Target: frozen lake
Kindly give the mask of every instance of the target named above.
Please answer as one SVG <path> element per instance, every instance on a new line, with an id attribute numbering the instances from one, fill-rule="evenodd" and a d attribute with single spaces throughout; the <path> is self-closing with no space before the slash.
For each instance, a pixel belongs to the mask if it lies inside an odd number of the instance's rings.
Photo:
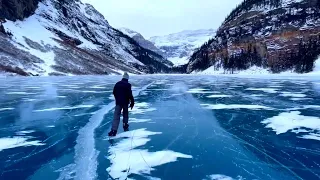
<path id="1" fill-rule="evenodd" d="M 131 78 L 137 105 L 130 113 L 130 132 L 123 132 L 122 128 L 117 137 L 111 140 L 107 136 L 113 116 L 114 101 L 112 95 L 113 86 L 121 77 L 102 77 L 86 76 L 84 77 L 15 78 L 0 79 L 0 179 L 60 180 L 69 179 L 198 179 L 304 179 L 320 179 L 320 81 L 297 79 L 257 79 L 205 76 L 137 76 Z"/>

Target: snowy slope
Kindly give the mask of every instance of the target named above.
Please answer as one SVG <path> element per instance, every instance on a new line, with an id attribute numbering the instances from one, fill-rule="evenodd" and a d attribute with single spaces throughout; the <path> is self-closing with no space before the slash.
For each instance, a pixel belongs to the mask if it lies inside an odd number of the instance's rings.
<path id="1" fill-rule="evenodd" d="M 167 58 L 177 66 L 178 65 L 182 65 L 187 63 L 188 59 L 195 49 L 200 47 L 203 43 L 214 37 L 215 34 L 215 30 L 211 29 L 207 29 L 209 30 L 188 30 L 164 36 L 161 36 L 151 37 L 150 40 L 152 42 L 160 49 L 165 53 Z"/>
<path id="2" fill-rule="evenodd" d="M 150 73 L 166 71 L 168 67 L 160 62 L 164 60 L 164 58 L 155 53 L 146 50 L 137 44 L 134 40 L 129 37 L 125 36 L 120 32 L 109 25 L 102 15 L 90 5 L 81 3 L 79 0 L 72 0 L 65 2 L 50 0 L 44 0 L 38 4 L 38 7 L 35 13 L 22 21 L 13 22 L 8 20 L 3 25 L 7 34 L 12 34 L 11 38 L 1 33 L 0 40 L 1 45 L 13 45 L 12 49 L 0 48 L 0 72 L 10 72 L 22 75 L 55 75 L 78 74 L 118 74 L 124 71 L 128 71 L 132 73 Z M 25 72 L 17 73 L 15 69 Z M 16 52 L 19 56 L 13 56 Z"/>

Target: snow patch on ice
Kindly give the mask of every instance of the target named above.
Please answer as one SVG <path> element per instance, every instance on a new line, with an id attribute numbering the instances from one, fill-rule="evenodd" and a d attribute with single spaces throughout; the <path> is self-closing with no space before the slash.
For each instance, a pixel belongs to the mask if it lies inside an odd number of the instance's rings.
<path id="1" fill-rule="evenodd" d="M 271 110 L 274 109 L 266 106 L 258 105 L 252 105 L 236 104 L 200 104 L 206 109 L 220 110 L 221 109 L 244 109 L 259 110 L 263 109 L 267 110 Z"/>
<path id="2" fill-rule="evenodd" d="M 132 114 L 143 114 L 147 112 L 151 112 L 156 110 L 156 108 L 150 108 L 150 104 L 145 102 L 140 102 L 142 103 L 136 103 L 134 107 L 131 111 Z"/>
<path id="3" fill-rule="evenodd" d="M 2 150 L 15 148 L 19 147 L 36 146 L 41 146 L 46 145 L 38 140 L 28 141 L 28 139 L 29 138 L 33 138 L 31 137 L 25 138 L 27 137 L 8 137 L 6 138 L 0 138 L 0 153 Z"/>
<path id="4" fill-rule="evenodd" d="M 292 112 L 287 112 L 281 113 L 277 116 L 271 117 L 261 122 L 267 126 L 265 127 L 273 129 L 273 131 L 275 131 L 277 135 L 285 133 L 289 131 L 293 132 L 297 131 L 293 129 L 298 129 L 305 128 L 320 131 L 320 117 L 306 116 L 301 115 L 301 112 L 297 111 L 290 111 Z M 316 135 L 314 134 L 309 134 L 309 136 L 301 136 L 304 137 L 313 137 Z M 320 135 L 317 134 L 317 136 L 320 136 Z"/>
<path id="5" fill-rule="evenodd" d="M 218 95 L 210 95 L 206 97 L 209 98 L 220 98 L 233 97 L 232 95 L 224 95 L 220 94 L 222 95 L 216 94 Z"/>
<path id="6" fill-rule="evenodd" d="M 139 123 L 148 122 L 152 120 L 150 119 L 140 119 L 134 118 L 130 118 L 129 122 L 132 123 Z"/>
<path id="7" fill-rule="evenodd" d="M 7 111 L 14 110 L 14 108 L 0 108 L 0 112 L 3 111 Z"/>
<path id="8" fill-rule="evenodd" d="M 189 89 L 187 92 L 187 93 L 196 94 L 208 94 L 219 93 L 221 92 L 213 91 L 208 90 L 210 89 L 195 88 L 191 88 L 193 89 Z"/>
<path id="9" fill-rule="evenodd" d="M 127 179 L 130 174 L 144 175 L 149 174 L 156 169 L 152 168 L 158 166 L 176 161 L 180 158 L 192 158 L 192 156 L 168 150 L 154 152 L 150 152 L 145 149 L 135 149 L 144 145 L 151 140 L 148 136 L 160 134 L 162 133 L 158 132 L 152 132 L 145 129 L 140 129 L 132 131 L 125 132 L 118 135 L 114 139 L 124 138 L 120 142 L 110 147 L 108 159 L 110 160 L 111 166 L 107 170 L 110 175 L 113 179 Z"/>
<path id="10" fill-rule="evenodd" d="M 301 138 L 305 139 L 318 140 L 320 141 L 320 134 L 311 133 L 308 135 L 304 135 L 299 138 Z"/>
<path id="11" fill-rule="evenodd" d="M 71 110 L 78 109 L 87 108 L 91 108 L 95 105 L 79 105 L 77 106 L 68 106 L 57 108 L 52 108 L 37 110 L 32 111 L 35 112 L 45 112 L 50 111 L 65 110 Z"/>
<path id="12" fill-rule="evenodd" d="M 8 92 L 4 94 L 11 95 L 35 95 L 35 93 L 19 92 Z"/>
<path id="13" fill-rule="evenodd" d="M 305 98 L 306 96 L 306 95 L 301 93 L 287 92 L 281 92 L 280 96 L 286 97 L 301 98 Z"/>
<path id="14" fill-rule="evenodd" d="M 278 89 L 274 88 L 248 88 L 244 90 L 251 91 L 262 91 L 266 93 L 277 93 Z"/>
<path id="15" fill-rule="evenodd" d="M 20 131 L 15 134 L 19 135 L 24 135 L 29 134 L 35 132 L 34 130 L 23 130 L 25 131 Z"/>
<path id="16" fill-rule="evenodd" d="M 311 109 L 320 110 L 320 105 L 304 105 L 300 107 L 290 108 L 289 108 L 285 110 L 293 111 L 307 109 Z"/>
<path id="17" fill-rule="evenodd" d="M 207 176 L 207 179 L 203 179 L 206 180 L 235 180 L 233 178 L 225 175 L 219 174 L 215 174 L 213 175 Z"/>
<path id="18" fill-rule="evenodd" d="M 70 164 L 66 166 L 59 169 L 54 172 L 56 172 L 60 173 L 60 174 L 57 180 L 70 180 L 75 178 L 75 169 L 76 165 L 74 164 Z"/>
<path id="19" fill-rule="evenodd" d="M 313 98 L 290 98 L 290 100 L 295 101 L 309 100 Z"/>
<path id="20" fill-rule="evenodd" d="M 306 133 L 310 132 L 304 129 L 300 128 L 298 129 L 293 129 L 292 132 L 297 134 L 302 133 Z"/>
<path id="21" fill-rule="evenodd" d="M 259 94 L 252 94 L 249 96 L 254 97 L 263 97 L 267 95 Z"/>

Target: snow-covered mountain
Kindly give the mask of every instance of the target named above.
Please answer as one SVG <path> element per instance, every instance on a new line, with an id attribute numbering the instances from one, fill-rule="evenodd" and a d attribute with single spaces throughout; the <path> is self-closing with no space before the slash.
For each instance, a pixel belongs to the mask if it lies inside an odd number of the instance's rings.
<path id="1" fill-rule="evenodd" d="M 75 75 L 88 74 L 118 74 L 124 71 L 137 74 L 144 73 L 169 72 L 169 66 L 162 63 L 165 59 L 160 55 L 142 47 L 134 40 L 118 30 L 111 27 L 105 18 L 92 6 L 88 4 L 84 4 L 79 0 L 42 0 L 39 4 L 37 0 L 10 1 L 10 6 L 0 6 L 0 22 L 4 22 L 0 25 L 0 72 L 22 75 L 66 75 L 71 74 Z M 23 6 L 30 7 L 34 8 L 28 8 L 28 13 L 18 11 L 14 8 Z"/>
<path id="2" fill-rule="evenodd" d="M 191 57 L 187 69 L 188 73 L 206 70 L 228 73 L 235 73 L 255 67 L 261 68 L 272 73 L 292 71 L 299 73 L 307 73 L 314 70 L 315 61 L 320 53 L 320 0 L 245 0 L 239 6 L 234 9 L 222 24 L 214 38 L 201 46 Z"/>
<path id="3" fill-rule="evenodd" d="M 157 53 L 158 54 L 164 57 L 165 57 L 165 53 L 164 53 L 159 49 L 151 42 L 147 40 L 139 33 L 130 29 L 126 28 L 119 28 L 120 31 L 132 38 L 141 46 L 144 48 Z M 163 59 L 165 60 L 161 62 L 169 66 L 173 66 L 173 64 L 172 62 L 167 60 L 168 59 Z"/>
<path id="4" fill-rule="evenodd" d="M 176 66 L 186 64 L 188 63 L 188 59 L 196 49 L 200 47 L 203 43 L 214 37 L 215 33 L 215 30 L 211 29 L 207 29 L 209 30 L 188 30 L 164 36 L 160 36 L 152 37 L 149 40 L 155 44 L 155 46 L 162 50 L 162 51 L 168 59 L 169 60 L 175 64 Z"/>

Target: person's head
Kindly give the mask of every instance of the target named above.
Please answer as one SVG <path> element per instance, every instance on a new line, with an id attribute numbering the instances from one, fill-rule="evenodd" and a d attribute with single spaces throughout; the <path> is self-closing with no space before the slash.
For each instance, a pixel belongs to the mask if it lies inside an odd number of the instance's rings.
<path id="1" fill-rule="evenodd" d="M 129 76 L 127 72 L 125 72 L 123 76 L 123 79 L 129 80 Z"/>

